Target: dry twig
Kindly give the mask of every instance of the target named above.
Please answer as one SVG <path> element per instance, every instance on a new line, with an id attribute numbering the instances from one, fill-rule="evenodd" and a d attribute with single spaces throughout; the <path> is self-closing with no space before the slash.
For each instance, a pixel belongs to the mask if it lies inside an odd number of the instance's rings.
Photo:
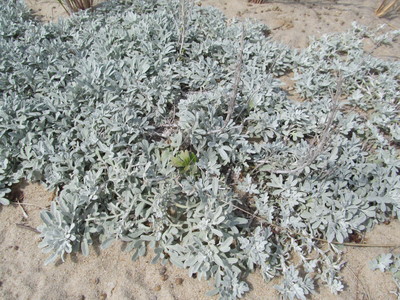
<path id="1" fill-rule="evenodd" d="M 266 2 L 266 0 L 248 0 L 248 2 L 256 4 L 262 4 Z"/>
<path id="2" fill-rule="evenodd" d="M 400 11 L 400 0 L 383 0 L 380 5 L 376 10 L 375 12 L 378 17 L 383 17 L 388 14 L 392 12 L 396 12 Z"/>
<path id="3" fill-rule="evenodd" d="M 366 300 L 371 300 L 370 294 L 369 294 L 368 290 L 365 285 L 360 279 L 359 277 L 349 265 L 345 266 L 347 267 L 355 278 L 358 286 L 358 282 L 360 284 L 365 296 L 366 296 Z M 357 287 L 356 294 L 358 293 L 358 289 Z M 356 296 L 357 298 L 357 295 Z"/>
<path id="4" fill-rule="evenodd" d="M 39 231 L 31 226 L 26 224 L 20 223 L 16 223 L 16 224 L 18 227 L 32 231 L 38 234 L 40 234 L 40 231 Z"/>
<path id="5" fill-rule="evenodd" d="M 30 206 L 38 208 L 43 209 L 43 210 L 47 208 L 38 205 L 27 203 L 17 202 L 19 203 L 13 205 L 24 206 Z"/>
<path id="6" fill-rule="evenodd" d="M 28 219 L 28 215 L 25 210 L 22 206 L 20 202 L 21 201 L 17 201 L 18 205 L 22 212 L 25 219 Z"/>
<path id="7" fill-rule="evenodd" d="M 67 13 L 70 15 L 80 10 L 84 10 L 92 7 L 94 2 L 93 0 L 57 0 Z"/>

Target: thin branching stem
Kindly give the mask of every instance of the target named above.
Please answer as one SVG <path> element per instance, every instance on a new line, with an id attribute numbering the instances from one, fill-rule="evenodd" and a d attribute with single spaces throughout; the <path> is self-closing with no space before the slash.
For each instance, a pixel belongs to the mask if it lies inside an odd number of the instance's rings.
<path id="1" fill-rule="evenodd" d="M 21 202 L 17 202 L 19 203 L 12 203 L 12 205 L 17 206 L 17 205 L 20 206 L 30 206 L 35 207 L 41 209 L 46 209 L 45 207 L 33 204 Z"/>
<path id="2" fill-rule="evenodd" d="M 242 29 L 240 41 L 240 48 L 238 53 L 235 71 L 235 74 L 233 86 L 228 105 L 228 109 L 223 128 L 224 127 L 228 124 L 232 117 L 236 103 L 236 101 L 238 90 L 239 85 L 241 77 L 241 73 L 243 65 L 244 40 L 245 38 L 245 29 L 243 23 L 242 25 Z"/>
<path id="3" fill-rule="evenodd" d="M 35 233 L 40 234 L 40 233 L 41 232 L 36 229 L 26 224 L 20 223 L 16 223 L 16 227 L 17 226 L 24 229 L 29 230 Z"/>
<path id="4" fill-rule="evenodd" d="M 267 219 L 246 210 L 240 207 L 226 201 L 222 199 L 219 199 L 223 202 L 230 205 L 234 208 L 241 211 L 246 214 L 272 227 L 288 233 L 292 236 L 298 236 L 310 239 L 324 243 L 332 244 L 340 246 L 355 247 L 361 247 L 384 248 L 400 248 L 400 244 L 386 244 L 388 245 L 380 244 L 366 244 L 346 243 L 342 243 L 333 241 L 329 241 L 325 239 L 314 237 L 297 232 L 285 227 L 269 222 Z"/>
<path id="5" fill-rule="evenodd" d="M 339 101 L 342 91 L 342 84 L 343 80 L 340 75 L 337 82 L 336 94 L 332 98 L 332 107 L 330 112 L 327 117 L 324 128 L 318 139 L 319 141 L 314 149 L 311 150 L 310 153 L 303 161 L 299 166 L 293 169 L 285 169 L 269 170 L 268 172 L 275 174 L 294 174 L 302 172 L 305 168 L 311 165 L 315 160 L 324 150 L 330 138 L 334 121 L 336 116 L 339 109 Z M 259 161 L 258 165 L 251 171 L 251 174 L 257 171 L 260 167 L 269 162 L 268 160 L 262 160 L 264 161 Z"/>
<path id="6" fill-rule="evenodd" d="M 281 57 L 282 54 L 278 54 L 274 59 L 266 74 L 266 78 L 262 85 L 257 88 L 259 89 L 254 90 L 248 97 L 248 102 L 247 100 L 246 105 L 243 106 L 241 110 L 235 117 L 235 121 L 239 119 L 239 118 L 246 109 L 248 106 L 253 96 L 258 93 L 261 89 L 262 88 L 266 86 L 266 85 L 270 83 L 270 81 L 269 81 L 272 77 L 273 71 L 275 67 L 277 62 Z"/>
<path id="7" fill-rule="evenodd" d="M 179 35 L 179 57 L 181 57 L 183 53 L 183 50 L 189 23 L 193 9 L 194 5 L 194 0 L 180 0 L 180 3 L 179 22 L 175 22 L 178 27 Z"/>
<path id="8" fill-rule="evenodd" d="M 400 10 L 400 1 L 398 0 L 383 0 L 380 5 L 376 10 L 375 12 L 378 17 L 383 17 L 388 14 L 392 12 L 395 12 Z"/>

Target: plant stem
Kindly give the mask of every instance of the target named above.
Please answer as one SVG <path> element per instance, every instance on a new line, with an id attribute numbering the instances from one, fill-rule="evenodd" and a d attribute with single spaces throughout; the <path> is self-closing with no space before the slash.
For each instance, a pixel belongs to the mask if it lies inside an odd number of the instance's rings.
<path id="1" fill-rule="evenodd" d="M 240 41 L 240 48 L 238 54 L 236 66 L 235 75 L 232 91 L 230 98 L 230 100 L 228 106 L 228 110 L 225 121 L 223 127 L 223 129 L 227 125 L 231 118 L 234 111 L 238 89 L 239 85 L 241 72 L 243 64 L 243 55 L 244 47 L 245 29 L 243 23 L 242 25 L 242 31 Z"/>

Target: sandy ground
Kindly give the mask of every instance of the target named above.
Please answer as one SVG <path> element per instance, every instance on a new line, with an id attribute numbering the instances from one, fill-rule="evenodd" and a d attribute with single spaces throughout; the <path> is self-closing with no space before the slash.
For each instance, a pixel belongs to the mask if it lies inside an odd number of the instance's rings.
<path id="1" fill-rule="evenodd" d="M 59 260 L 56 264 L 44 266 L 44 262 L 47 256 L 38 250 L 39 235 L 31 230 L 41 224 L 39 211 L 49 205 L 53 195 L 38 184 L 29 184 L 22 187 L 24 210 L 17 205 L 0 208 L 0 299 L 39 299 L 43 300 L 69 299 L 73 300 L 96 299 L 180 300 L 218 299 L 206 297 L 205 293 L 211 289 L 210 282 L 189 278 L 186 271 L 170 265 L 164 266 L 150 264 L 151 254 L 135 262 L 130 261 L 131 254 L 121 251 L 124 246 L 120 243 L 116 243 L 108 249 L 102 250 L 93 246 L 88 257 L 78 254 L 66 257 L 65 264 Z M 396 288 L 389 274 L 369 270 L 368 262 L 381 253 L 390 250 L 379 248 L 346 248 L 344 259 L 348 263 L 342 271 L 347 285 L 345 291 L 338 296 L 333 295 L 323 286 L 311 299 L 360 299 L 383 300 L 396 298 L 389 292 Z M 377 226 L 375 230 L 365 236 L 365 242 L 371 244 L 400 244 L 400 222 L 392 222 L 391 224 Z M 280 299 L 272 286 L 278 283 L 279 279 L 266 284 L 258 273 L 249 276 L 248 281 L 253 289 L 244 299 L 249 300 Z"/>
<path id="2" fill-rule="evenodd" d="M 31 230 L 40 224 L 39 212 L 50 204 L 53 194 L 37 184 L 22 185 L 24 211 L 18 206 L 0 207 L 0 299 L 72 299 L 76 300 L 95 299 L 184 300 L 217 299 L 206 297 L 205 293 L 211 289 L 210 283 L 189 278 L 186 271 L 169 265 L 165 267 L 150 264 L 151 254 L 134 263 L 130 259 L 130 254 L 121 251 L 124 245 L 117 243 L 105 251 L 93 246 L 90 256 L 86 257 L 79 254 L 67 257 L 65 264 L 60 261 L 53 265 L 43 266 L 47 255 L 38 250 L 39 236 Z M 333 0 L 309 1 L 269 1 L 264 4 L 251 4 L 244 0 L 204 0 L 201 5 L 212 5 L 221 9 L 228 17 L 255 18 L 267 24 L 272 30 L 272 35 L 275 39 L 294 47 L 302 48 L 307 46 L 311 36 L 318 37 L 326 33 L 346 31 L 354 20 L 361 24 L 372 26 L 387 23 L 389 29 L 400 29 L 400 15 L 379 19 L 374 14 L 374 10 L 377 6 L 377 1 L 372 0 L 358 1 Z M 394 249 L 370 248 L 346 248 L 344 259 L 347 263 L 343 270 L 343 276 L 347 285 L 345 291 L 336 297 L 325 288 L 317 288 L 318 293 L 311 299 L 368 299 L 375 300 L 397 299 L 390 291 L 397 289 L 390 275 L 369 269 L 368 262 L 378 255 Z M 400 245 L 400 222 L 394 220 L 391 224 L 378 226 L 371 232 L 366 234 L 365 242 L 372 244 L 393 244 Z M 273 286 L 278 280 L 266 284 L 257 273 L 249 276 L 248 281 L 253 290 L 244 298 L 248 300 L 269 299 L 280 299 Z M 44 21 L 55 21 L 66 14 L 60 5 L 51 0 L 25 0 Z M 381 47 L 373 53 L 378 56 L 399 56 L 400 43 L 396 43 L 393 47 Z"/>
<path id="3" fill-rule="evenodd" d="M 271 30 L 272 37 L 276 40 L 296 48 L 305 48 L 309 43 L 311 37 L 318 37 L 328 33 L 342 32 L 351 28 L 351 23 L 354 22 L 374 28 L 382 24 L 386 24 L 388 30 L 400 29 L 400 13 L 384 18 L 379 18 L 373 13 L 378 6 L 379 1 L 375 0 L 286 0 L 269 0 L 262 4 L 256 4 L 250 3 L 245 0 L 202 0 L 203 5 L 212 5 L 222 10 L 227 17 L 231 18 L 235 17 L 256 19 L 268 25 Z M 375 54 L 382 56 L 387 55 L 399 55 L 400 43 L 396 43 L 394 47 L 383 47 L 376 50 Z"/>

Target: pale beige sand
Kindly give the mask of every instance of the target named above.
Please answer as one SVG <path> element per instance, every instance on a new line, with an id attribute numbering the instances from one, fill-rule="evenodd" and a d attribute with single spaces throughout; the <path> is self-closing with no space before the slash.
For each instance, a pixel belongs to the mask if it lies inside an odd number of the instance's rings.
<path id="1" fill-rule="evenodd" d="M 45 22 L 51 22 L 56 21 L 60 18 L 68 17 L 68 14 L 62 6 L 57 0 L 24 0 L 27 4 L 33 11 L 36 16 L 40 19 Z M 94 7 L 100 3 L 105 1 L 103 0 L 94 0 Z"/>
<path id="2" fill-rule="evenodd" d="M 263 4 L 254 4 L 250 3 L 245 0 L 202 0 L 203 5 L 209 5 L 214 6 L 222 10 L 227 17 L 231 18 L 235 17 L 256 19 L 268 25 L 271 30 L 272 37 L 276 40 L 288 45 L 299 48 L 303 48 L 308 45 L 311 37 L 318 37 L 328 33 L 343 32 L 351 28 L 351 22 L 357 22 L 358 24 L 370 26 L 374 28 L 382 24 L 386 24 L 389 30 L 400 29 L 400 12 L 389 18 L 378 18 L 374 13 L 375 9 L 379 6 L 380 1 L 374 0 L 301 0 L 297 1 L 289 0 L 270 0 Z M 400 41 L 392 47 L 381 47 L 374 52 L 376 55 L 397 55 L 400 59 Z"/>
<path id="3" fill-rule="evenodd" d="M 40 223 L 39 212 L 50 204 L 53 195 L 38 184 L 30 184 L 23 187 L 24 199 L 24 208 L 29 217 L 25 219 L 21 208 L 17 206 L 0 207 L 0 299 L 72 299 L 76 300 L 91 299 L 112 299 L 167 300 L 172 299 L 183 300 L 218 299 L 206 297 L 204 294 L 211 289 L 210 283 L 189 278 L 186 271 L 167 264 L 164 277 L 162 265 L 150 265 L 151 255 L 134 262 L 130 261 L 130 254 L 121 251 L 122 245 L 118 243 L 106 250 L 99 250 L 97 246 L 92 248 L 88 258 L 79 254 L 67 257 L 66 262 L 47 266 L 43 265 L 47 255 L 40 252 L 38 248 L 39 236 L 25 227 L 21 227 L 16 224 L 25 224 L 35 229 Z M 205 0 L 202 5 L 213 5 L 222 9 L 228 17 L 239 16 L 257 18 L 271 27 L 274 38 L 295 47 L 306 47 L 309 35 L 319 36 L 324 33 L 345 31 L 352 21 L 375 26 L 389 20 L 376 18 L 373 12 L 377 2 L 372 0 L 360 1 L 302 1 L 298 2 L 286 1 L 274 1 L 261 5 L 249 5 L 246 0 Z M 372 248 L 346 248 L 344 260 L 348 262 L 342 272 L 347 284 L 346 291 L 337 296 L 331 295 L 326 288 L 321 288 L 311 299 L 367 299 L 376 300 L 397 299 L 390 291 L 397 289 L 390 275 L 368 269 L 368 262 L 378 255 L 392 249 Z M 367 234 L 365 239 L 368 244 L 400 244 L 400 222 L 394 220 L 391 224 L 377 226 L 373 232 Z M 245 298 L 249 300 L 270 299 L 279 299 L 278 294 L 273 290 L 273 285 L 279 283 L 278 279 L 268 284 L 264 283 L 260 275 L 256 273 L 248 277 L 252 290 Z M 63 10 L 55 1 L 45 0 L 27 0 L 28 4 L 47 21 L 54 21 L 60 16 L 66 16 Z M 393 47 L 381 47 L 374 53 L 378 55 L 399 55 L 399 42 Z M 400 18 L 397 16 L 389 21 L 393 28 L 400 27 Z"/>

